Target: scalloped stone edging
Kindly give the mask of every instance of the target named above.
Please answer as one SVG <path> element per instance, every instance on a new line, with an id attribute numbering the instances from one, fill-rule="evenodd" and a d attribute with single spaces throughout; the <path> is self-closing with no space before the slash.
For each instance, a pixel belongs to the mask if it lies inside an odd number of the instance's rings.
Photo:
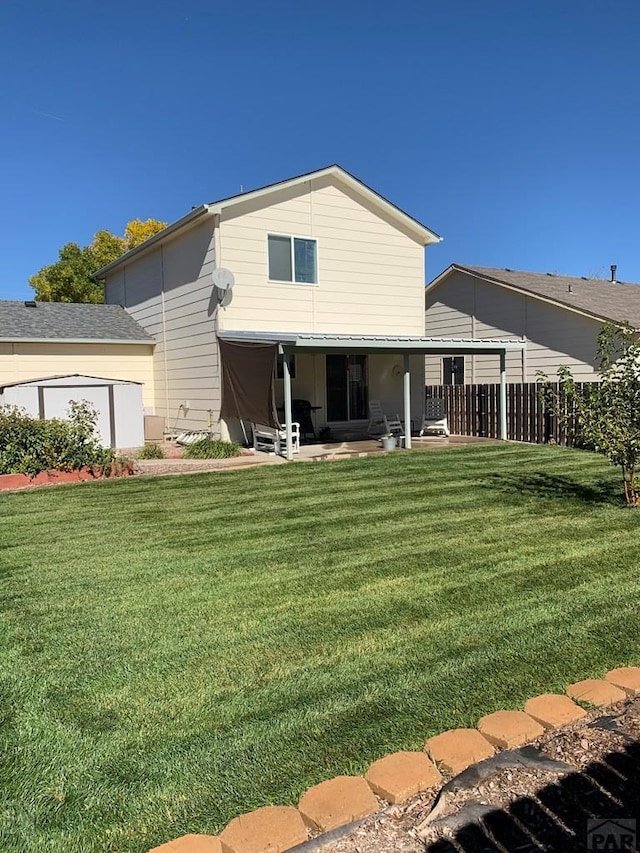
<path id="1" fill-rule="evenodd" d="M 630 696 L 637 696 L 640 692 L 640 667 L 622 667 L 609 671 L 605 676 L 605 680 L 624 690 Z"/>
<path id="2" fill-rule="evenodd" d="M 312 830 L 327 831 L 365 817 L 377 811 L 379 807 L 378 801 L 364 778 L 360 776 L 338 776 L 310 788 L 301 797 L 298 808 L 307 826 Z"/>
<path id="3" fill-rule="evenodd" d="M 503 749 L 511 749 L 516 748 L 536 739 L 544 734 L 544 727 L 524 711 L 497 711 L 480 719 L 477 727 L 479 732 L 491 743 L 496 747 Z"/>
<path id="4" fill-rule="evenodd" d="M 383 802 L 400 803 L 421 792 L 440 784 L 442 780 L 439 767 L 451 775 L 460 772 L 476 762 L 492 756 L 497 749 L 510 749 L 535 740 L 547 730 L 559 728 L 584 718 L 588 713 L 567 695 L 545 694 L 528 699 L 522 711 L 498 711 L 480 718 L 476 729 L 456 729 L 447 731 L 427 739 L 424 752 L 396 752 L 374 761 L 363 776 L 338 776 L 315 785 L 301 796 L 298 806 L 266 806 L 232 819 L 218 836 L 190 834 L 153 848 L 149 853 L 282 853 L 308 840 L 312 833 L 323 833 L 347 825 L 377 812 Z M 640 667 L 621 667 L 609 671 L 603 679 L 589 679 L 567 686 L 567 693 L 581 701 L 600 707 L 640 694 Z"/>
<path id="5" fill-rule="evenodd" d="M 435 763 L 447 773 L 454 775 L 462 771 L 471 765 L 494 755 L 495 749 L 487 739 L 476 729 L 467 729 L 459 728 L 442 733 L 430 738 L 426 741 L 425 748 Z"/>
<path id="6" fill-rule="evenodd" d="M 296 808 L 289 806 L 266 806 L 233 819 L 219 835 L 219 839 L 222 846 L 222 853 L 261 853 L 267 849 L 270 853 L 281 853 L 307 840 L 308 834 L 302 815 Z"/>
<path id="7" fill-rule="evenodd" d="M 626 698 L 626 693 L 607 680 L 591 679 L 587 679 L 568 686 L 566 691 L 568 696 L 578 701 L 583 701 L 598 707 L 603 707 L 621 701 Z"/>
<path id="8" fill-rule="evenodd" d="M 222 853 L 222 848 L 220 840 L 217 836 L 213 836 L 197 834 L 189 834 L 165 843 L 152 849 L 149 853 Z"/>
<path id="9" fill-rule="evenodd" d="M 417 752 L 401 751 L 386 756 L 372 763 L 366 772 L 364 777 L 375 794 L 379 797 L 393 804 L 402 802 L 419 793 L 437 785 L 443 780 L 439 771 L 424 752 Z"/>

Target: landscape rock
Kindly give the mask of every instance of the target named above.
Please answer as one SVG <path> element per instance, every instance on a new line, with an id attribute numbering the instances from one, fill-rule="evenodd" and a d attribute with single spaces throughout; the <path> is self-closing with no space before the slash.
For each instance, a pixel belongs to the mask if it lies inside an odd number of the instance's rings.
<path id="1" fill-rule="evenodd" d="M 476 729 L 455 729 L 437 735 L 427 740 L 425 746 L 431 757 L 441 769 L 448 773 L 456 774 L 475 763 L 493 755 L 495 751 L 492 745 Z"/>
<path id="2" fill-rule="evenodd" d="M 378 811 L 379 804 L 371 789 L 363 777 L 339 776 L 316 785 L 304 793 L 298 805 L 299 811 L 309 827 L 325 831 L 347 824 Z"/>
<path id="3" fill-rule="evenodd" d="M 365 778 L 371 788 L 377 795 L 391 803 L 399 803 L 420 792 L 439 784 L 442 778 L 440 773 L 424 752 L 414 752 L 404 751 L 391 754 L 373 763 L 365 774 Z"/>

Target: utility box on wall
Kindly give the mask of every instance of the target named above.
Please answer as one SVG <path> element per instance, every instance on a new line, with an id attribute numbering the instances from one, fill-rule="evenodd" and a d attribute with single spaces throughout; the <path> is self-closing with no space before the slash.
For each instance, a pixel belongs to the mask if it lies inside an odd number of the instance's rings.
<path id="1" fill-rule="evenodd" d="M 24 409 L 33 417 L 43 419 L 67 419 L 70 401 L 87 401 L 94 406 L 98 414 L 97 430 L 102 446 L 116 449 L 133 448 L 144 445 L 142 389 L 141 384 L 131 381 L 76 375 L 67 375 L 8 384 L 0 388 L 0 405 L 14 405 Z"/>
<path id="2" fill-rule="evenodd" d="M 164 432 L 165 420 L 163 416 L 148 415 L 144 415 L 144 436 L 145 442 L 162 442 L 164 438 Z"/>

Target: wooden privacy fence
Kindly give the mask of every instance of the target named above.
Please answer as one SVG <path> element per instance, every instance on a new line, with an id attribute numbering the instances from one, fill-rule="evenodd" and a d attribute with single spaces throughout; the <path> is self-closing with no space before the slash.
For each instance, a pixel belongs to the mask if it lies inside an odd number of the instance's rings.
<path id="1" fill-rule="evenodd" d="M 507 439 L 532 443 L 552 443 L 571 446 L 575 431 L 575 421 L 571 414 L 567 422 L 555 413 L 554 406 L 546 405 L 540 396 L 540 383 L 510 383 L 506 385 Z M 454 385 L 447 386 L 435 385 L 425 386 L 426 399 L 439 398 L 444 400 L 449 428 L 452 434 L 492 438 L 499 438 L 499 402 L 500 384 Z M 547 387 L 555 394 L 560 394 L 559 409 L 566 413 L 567 406 L 558 384 L 550 383 Z M 594 383 L 576 383 L 578 390 Z"/>

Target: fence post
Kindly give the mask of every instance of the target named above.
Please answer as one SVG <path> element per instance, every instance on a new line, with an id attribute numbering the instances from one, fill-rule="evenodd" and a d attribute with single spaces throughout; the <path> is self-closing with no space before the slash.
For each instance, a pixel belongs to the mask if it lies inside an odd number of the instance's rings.
<path id="1" fill-rule="evenodd" d="M 507 416 L 506 393 L 506 350 L 500 351 L 500 399 L 499 403 L 500 411 L 500 440 L 507 440 Z"/>
<path id="2" fill-rule="evenodd" d="M 487 415 L 487 389 L 485 385 L 478 385 L 478 398 L 477 402 L 478 410 L 478 432 L 480 437 L 486 437 L 487 435 L 486 419 Z"/>

